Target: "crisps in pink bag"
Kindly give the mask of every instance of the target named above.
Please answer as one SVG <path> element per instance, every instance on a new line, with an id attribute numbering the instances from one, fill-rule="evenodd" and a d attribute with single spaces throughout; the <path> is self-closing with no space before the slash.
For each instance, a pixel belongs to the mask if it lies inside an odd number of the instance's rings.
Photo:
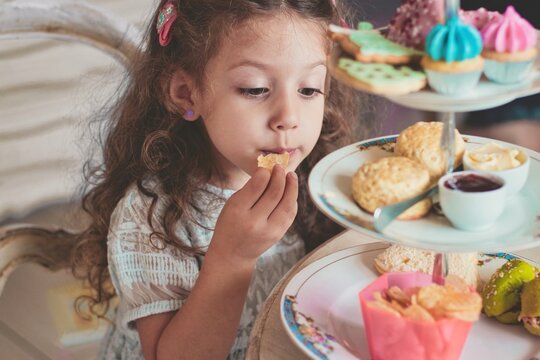
<path id="1" fill-rule="evenodd" d="M 382 275 L 359 293 L 359 298 L 364 321 L 369 350 L 373 360 L 453 360 L 459 358 L 473 322 L 455 318 L 433 318 L 429 316 L 429 312 L 416 303 L 416 295 L 413 301 L 413 305 L 405 309 L 414 315 L 418 313 L 427 314 L 428 318 L 420 316 L 402 316 L 398 304 L 390 304 L 398 306 L 398 311 L 393 311 L 392 306 L 377 306 L 381 304 L 373 296 L 381 300 L 381 294 L 393 287 L 407 290 L 432 285 L 432 276 L 418 272 L 397 272 Z M 479 316 L 480 308 L 474 310 Z M 477 293 L 471 293 L 475 298 Z M 409 311 L 416 309 L 421 311 Z M 428 309 L 433 313 L 434 309 Z"/>

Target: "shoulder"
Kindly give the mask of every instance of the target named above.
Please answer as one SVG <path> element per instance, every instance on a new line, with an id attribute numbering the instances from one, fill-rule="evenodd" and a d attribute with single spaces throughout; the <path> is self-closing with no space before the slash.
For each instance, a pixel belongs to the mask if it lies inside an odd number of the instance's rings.
<path id="1" fill-rule="evenodd" d="M 150 252 L 152 246 L 162 249 L 165 247 L 161 238 L 156 233 L 164 233 L 163 225 L 163 216 L 169 202 L 168 197 L 164 194 L 158 181 L 152 180 L 147 180 L 142 182 L 142 189 L 135 183 L 131 184 L 126 190 L 125 194 L 118 202 L 110 218 L 109 227 L 107 238 L 108 249 L 112 254 L 121 253 L 128 249 L 143 253 Z"/>
<path id="2" fill-rule="evenodd" d="M 157 180 L 146 180 L 142 182 L 143 189 L 139 188 L 138 184 L 134 183 L 128 187 L 123 197 L 118 202 L 111 216 L 110 225 L 110 230 L 119 229 L 139 228 L 141 230 L 147 230 L 151 231 L 148 215 L 153 204 L 153 217 L 159 218 L 163 213 L 168 203 L 167 198 L 163 192 L 159 183 Z M 152 224 L 155 226 L 159 224 Z"/>

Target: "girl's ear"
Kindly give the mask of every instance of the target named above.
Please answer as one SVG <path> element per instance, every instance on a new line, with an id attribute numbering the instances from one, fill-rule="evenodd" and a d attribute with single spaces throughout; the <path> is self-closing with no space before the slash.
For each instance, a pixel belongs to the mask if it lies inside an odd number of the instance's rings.
<path id="1" fill-rule="evenodd" d="M 193 79 L 183 69 L 177 69 L 172 75 L 169 84 L 168 95 L 170 100 L 175 108 L 174 111 L 180 113 L 185 120 L 190 121 L 194 121 L 199 118 L 200 114 L 197 110 L 197 105 L 195 101 L 195 88 Z"/>

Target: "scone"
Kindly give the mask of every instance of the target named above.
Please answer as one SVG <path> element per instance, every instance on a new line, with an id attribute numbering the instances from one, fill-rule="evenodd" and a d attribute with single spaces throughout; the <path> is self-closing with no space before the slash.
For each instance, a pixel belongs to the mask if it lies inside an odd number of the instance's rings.
<path id="1" fill-rule="evenodd" d="M 289 159 L 289 152 L 285 152 L 281 154 L 272 153 L 265 155 L 259 155 L 257 159 L 258 167 L 262 167 L 267 169 L 271 171 L 275 164 L 279 164 L 284 168 L 288 165 Z"/>
<path id="2" fill-rule="evenodd" d="M 399 133 L 394 151 L 396 155 L 403 156 L 416 160 L 423 164 L 427 167 L 432 183 L 435 183 L 446 171 L 446 156 L 440 145 L 443 123 L 439 122 L 418 122 Z M 465 149 L 465 142 L 456 128 L 455 133 L 455 151 L 454 168 L 462 162 L 463 156 Z"/>
<path id="3" fill-rule="evenodd" d="M 418 271 L 431 274 L 433 270 L 434 258 L 434 253 L 430 251 L 396 245 L 392 245 L 376 256 L 374 260 L 374 268 L 381 274 L 388 272 L 397 272 Z M 454 275 L 461 277 L 468 285 L 477 288 L 479 276 L 477 266 L 477 253 L 453 253 L 447 255 L 448 273 Z"/>
<path id="4" fill-rule="evenodd" d="M 430 183 L 429 173 L 425 166 L 413 160 L 403 157 L 385 157 L 372 162 L 366 162 L 359 168 L 353 177 L 352 182 L 352 195 L 355 201 L 365 210 L 372 213 L 379 207 L 388 205 L 411 198 L 421 193 L 427 189 Z M 431 199 L 424 199 L 411 207 L 401 214 L 397 219 L 406 220 L 410 220 L 419 218 L 427 214 L 431 206 Z"/>

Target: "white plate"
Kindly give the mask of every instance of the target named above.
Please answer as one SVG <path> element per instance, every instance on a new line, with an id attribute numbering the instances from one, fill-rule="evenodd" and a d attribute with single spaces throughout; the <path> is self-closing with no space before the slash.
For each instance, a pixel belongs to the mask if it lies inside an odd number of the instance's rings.
<path id="1" fill-rule="evenodd" d="M 464 136 L 468 148 L 473 148 L 487 142 L 493 141 L 509 147 L 520 148 L 529 155 L 531 161 L 528 179 L 522 191 L 510 199 L 503 214 L 494 226 L 483 232 L 469 232 L 454 228 L 444 216 L 431 213 L 422 219 L 411 221 L 394 220 L 381 234 L 371 230 L 373 216 L 362 210 L 351 197 L 352 177 L 358 168 L 366 161 L 392 155 L 396 135 L 364 141 L 346 146 L 329 154 L 318 162 L 310 174 L 308 183 L 310 195 L 319 209 L 332 219 L 347 228 L 377 237 L 382 240 L 401 244 L 412 247 L 441 251 L 456 252 L 479 251 L 487 252 L 502 251 L 512 251 L 540 246 L 540 153 L 503 142 L 480 137 Z"/>
<path id="2" fill-rule="evenodd" d="M 345 360 L 370 358 L 364 332 L 364 327 L 357 293 L 378 277 L 373 268 L 373 258 L 388 245 L 381 243 L 373 243 L 342 250 L 315 261 L 296 274 L 286 285 L 280 303 L 280 313 L 282 322 L 288 334 L 295 344 L 312 359 Z M 521 326 L 504 325 L 482 315 L 479 321 L 475 322 L 470 332 L 460 359 L 465 360 L 491 359 L 522 360 L 531 358 L 540 351 L 540 339 L 530 334 Z M 507 260 L 485 256 L 483 265 L 479 267 L 480 278 L 484 281 Z"/>
<path id="3" fill-rule="evenodd" d="M 500 106 L 510 102 L 518 98 L 540 93 L 540 65 L 537 60 L 535 67 L 527 77 L 527 80 L 516 84 L 499 84 L 488 80 L 483 76 L 477 86 L 471 91 L 452 96 L 439 94 L 431 90 L 424 90 L 399 96 L 386 96 L 391 101 L 406 107 L 429 111 L 442 112 L 464 112 L 482 110 Z"/>
<path id="4" fill-rule="evenodd" d="M 531 72 L 525 81 L 515 84 L 499 84 L 488 80 L 483 76 L 478 85 L 469 92 L 451 96 L 437 93 L 428 88 L 417 92 L 396 96 L 385 96 L 390 100 L 406 107 L 429 111 L 442 112 L 463 112 L 487 109 L 505 104 L 513 100 L 540 92 L 540 56 L 538 56 Z M 329 66 L 330 72 L 334 73 L 339 58 L 343 56 L 340 48 L 336 47 L 330 59 Z M 355 88 L 356 86 L 354 81 L 349 81 L 345 78 L 339 77 L 341 81 Z M 540 41 L 537 41 L 537 48 L 540 54 Z M 362 91 L 366 91 L 365 89 L 357 88 Z M 540 39 L 540 29 L 538 33 Z"/>

